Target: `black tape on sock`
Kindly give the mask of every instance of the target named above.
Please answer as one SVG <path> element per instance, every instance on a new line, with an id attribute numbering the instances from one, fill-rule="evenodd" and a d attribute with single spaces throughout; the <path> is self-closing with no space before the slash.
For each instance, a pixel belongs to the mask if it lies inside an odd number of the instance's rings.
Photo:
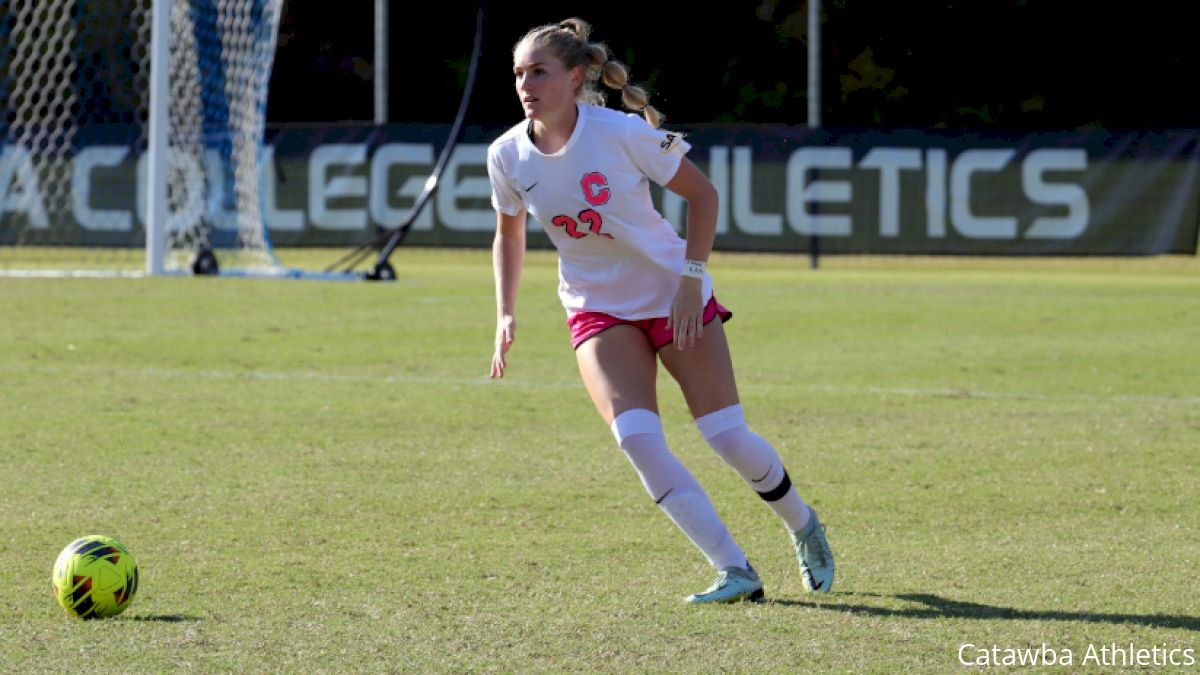
<path id="1" fill-rule="evenodd" d="M 776 501 L 784 497 L 793 486 L 785 469 L 783 477 L 778 486 L 766 492 L 758 492 L 759 496 L 765 501 L 770 502 Z"/>

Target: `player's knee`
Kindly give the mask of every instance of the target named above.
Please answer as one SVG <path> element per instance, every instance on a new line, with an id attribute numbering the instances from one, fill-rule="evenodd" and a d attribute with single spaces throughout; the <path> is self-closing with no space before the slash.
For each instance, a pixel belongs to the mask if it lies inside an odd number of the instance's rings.
<path id="1" fill-rule="evenodd" d="M 747 426 L 741 406 L 736 404 L 695 419 L 696 425 L 702 436 L 714 451 L 726 461 L 732 464 L 739 464 L 748 447 L 753 443 L 754 435 Z"/>
<path id="2" fill-rule="evenodd" d="M 613 419 L 610 428 L 619 446 L 624 449 L 629 443 L 629 439 L 634 436 L 645 434 L 662 437 L 663 431 L 660 417 L 652 411 L 647 409 L 637 408 L 622 412 Z"/>
<path id="3" fill-rule="evenodd" d="M 672 458 L 662 430 L 661 420 L 657 414 L 647 409 L 632 409 L 619 414 L 609 426 L 620 448 L 645 480 L 647 476 L 660 472 L 660 467 L 671 462 Z"/>
<path id="4" fill-rule="evenodd" d="M 735 405 L 698 418 L 695 424 L 712 449 L 766 500 L 778 499 L 773 491 L 777 488 L 787 490 L 783 483 L 787 481 L 786 471 L 778 454 L 767 441 L 750 430 L 747 426 L 740 405 Z"/>
<path id="5" fill-rule="evenodd" d="M 634 409 L 622 413 L 613 420 L 611 427 L 617 442 L 637 472 L 647 492 L 656 503 L 661 504 L 669 496 L 677 496 L 697 491 L 699 487 L 694 478 L 670 451 L 666 443 L 659 416 L 650 410 Z"/>

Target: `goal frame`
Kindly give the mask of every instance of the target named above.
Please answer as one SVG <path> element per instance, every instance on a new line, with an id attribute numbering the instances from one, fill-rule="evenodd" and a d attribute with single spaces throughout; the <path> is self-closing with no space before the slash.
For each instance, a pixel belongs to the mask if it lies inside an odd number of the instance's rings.
<path id="1" fill-rule="evenodd" d="M 152 276 L 165 275 L 167 216 L 167 145 L 170 59 L 169 44 L 171 0 L 153 0 L 151 14 L 150 98 L 148 127 L 149 133 L 147 153 L 147 206 L 145 251 L 146 255 L 145 274 Z"/>

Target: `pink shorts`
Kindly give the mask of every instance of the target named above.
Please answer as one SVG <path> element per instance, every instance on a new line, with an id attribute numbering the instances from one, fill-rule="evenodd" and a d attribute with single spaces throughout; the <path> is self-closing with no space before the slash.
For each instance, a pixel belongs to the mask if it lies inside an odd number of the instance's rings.
<path id="1" fill-rule="evenodd" d="M 642 331 L 646 337 L 652 348 L 656 352 L 673 341 L 673 331 L 667 328 L 667 317 L 636 320 L 623 320 L 605 313 L 584 311 L 570 315 L 566 322 L 571 332 L 572 347 L 576 349 L 587 340 L 607 329 L 617 325 L 630 325 Z M 718 303 L 714 297 L 710 298 L 705 308 L 702 321 L 706 325 L 719 315 L 723 323 L 732 318 L 732 312 Z"/>

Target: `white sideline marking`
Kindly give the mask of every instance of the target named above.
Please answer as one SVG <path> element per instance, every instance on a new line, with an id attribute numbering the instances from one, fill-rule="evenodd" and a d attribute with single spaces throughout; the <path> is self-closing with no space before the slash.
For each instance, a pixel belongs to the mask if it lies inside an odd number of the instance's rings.
<path id="1" fill-rule="evenodd" d="M 143 278 L 146 274 L 136 271 L 110 270 L 69 270 L 47 269 L 33 269 L 29 270 L 0 270 L 0 277 L 15 278 Z"/>
<path id="2" fill-rule="evenodd" d="M 96 374 L 178 379 L 188 378 L 223 379 L 240 379 L 293 382 L 299 381 L 341 383 L 383 384 L 402 383 L 462 386 L 491 386 L 557 390 L 582 388 L 582 382 L 543 382 L 515 379 L 491 380 L 486 377 L 472 379 L 409 375 L 361 375 L 333 374 L 308 371 L 257 371 L 199 370 L 89 366 L 64 367 L 11 365 L 0 365 L 0 372 L 29 372 L 53 375 Z M 814 392 L 842 394 L 893 395 L 937 398 L 1111 402 L 1200 403 L 1200 396 L 1104 394 L 1048 394 L 1033 392 L 994 392 L 973 390 L 906 387 L 867 387 L 803 383 L 791 384 L 746 382 L 738 384 L 740 389 L 797 389 Z"/>
<path id="3" fill-rule="evenodd" d="M 68 375 L 73 373 L 100 374 L 176 379 L 187 378 L 226 379 L 244 379 L 268 381 L 303 381 L 341 383 L 385 384 L 394 383 L 437 384 L 462 386 L 483 385 L 513 386 L 531 388 L 560 389 L 582 388 L 582 383 L 545 383 L 529 381 L 492 381 L 485 377 L 474 379 L 457 379 L 444 377 L 405 375 L 385 375 L 381 376 L 332 374 L 309 371 L 239 371 L 142 368 L 123 368 L 99 366 L 79 366 L 68 368 L 42 366 L 0 365 L 0 371 L 13 372 L 32 372 L 51 375 Z"/>
<path id="4" fill-rule="evenodd" d="M 1200 403 L 1200 397 L 1168 395 L 1085 394 L 1045 394 L 1033 392 L 995 392 L 961 389 L 944 389 L 897 387 L 855 387 L 836 385 L 813 385 L 800 385 L 808 390 L 832 393 L 866 393 L 880 395 L 904 395 L 918 397 L 930 397 L 972 399 L 1009 399 L 1099 402 L 1103 401 Z M 783 387 L 788 386 L 767 383 L 758 386 L 767 387 Z"/>

